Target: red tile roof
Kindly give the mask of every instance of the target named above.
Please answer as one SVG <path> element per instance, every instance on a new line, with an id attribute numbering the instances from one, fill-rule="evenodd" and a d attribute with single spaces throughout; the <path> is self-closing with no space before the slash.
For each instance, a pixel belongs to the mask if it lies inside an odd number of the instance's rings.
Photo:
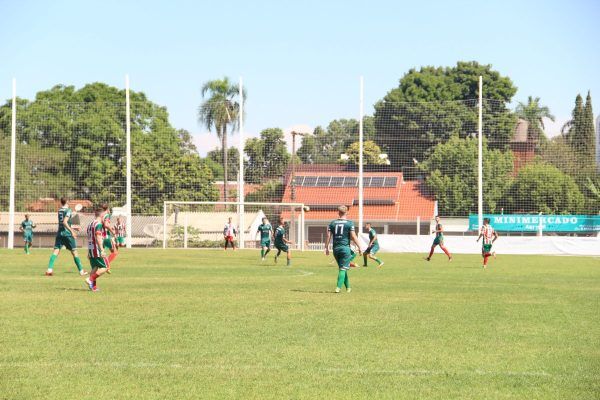
<path id="1" fill-rule="evenodd" d="M 383 221 L 400 221 L 415 220 L 418 216 L 422 219 L 429 219 L 433 217 L 435 212 L 435 201 L 424 195 L 420 189 L 420 183 L 416 181 L 404 181 L 401 172 L 365 172 L 364 177 L 398 177 L 396 187 L 366 187 L 363 192 L 364 200 L 364 220 Z M 343 204 L 349 207 L 348 218 L 353 219 L 358 219 L 358 187 L 315 187 L 295 186 L 295 200 L 291 199 L 291 174 L 286 174 L 287 182 L 282 202 L 292 202 L 303 203 L 313 209 L 305 213 L 305 220 L 328 220 L 337 217 L 336 207 Z M 356 171 L 349 171 L 337 166 L 302 166 L 296 169 L 296 176 L 357 176 Z M 381 205 L 386 202 L 392 203 L 389 205 Z M 289 217 L 284 213 L 283 218 Z"/>

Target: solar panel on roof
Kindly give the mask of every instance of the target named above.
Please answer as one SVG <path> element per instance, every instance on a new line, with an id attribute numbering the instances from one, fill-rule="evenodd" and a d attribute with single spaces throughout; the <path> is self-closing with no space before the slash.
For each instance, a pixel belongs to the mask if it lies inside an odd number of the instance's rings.
<path id="1" fill-rule="evenodd" d="M 396 177 L 385 177 L 384 187 L 396 187 L 398 178 Z"/>
<path id="2" fill-rule="evenodd" d="M 332 177 L 330 183 L 329 187 L 342 187 L 344 182 L 345 177 L 336 176 L 338 177 Z"/>
<path id="3" fill-rule="evenodd" d="M 343 185 L 343 187 L 353 187 L 357 185 L 358 179 L 357 177 L 345 177 Z"/>
<path id="4" fill-rule="evenodd" d="M 298 186 L 302 186 L 303 184 L 304 176 L 296 176 L 294 180 L 295 185 Z"/>
<path id="5" fill-rule="evenodd" d="M 313 176 L 306 176 L 304 179 L 302 187 L 303 186 L 315 186 L 317 181 L 317 177 Z"/>
<path id="6" fill-rule="evenodd" d="M 373 177 L 371 178 L 370 187 L 383 187 L 384 181 L 384 177 Z"/>
<path id="7" fill-rule="evenodd" d="M 363 187 L 368 187 L 370 186 L 371 178 L 372 177 L 363 177 Z"/>
<path id="8" fill-rule="evenodd" d="M 328 177 L 320 176 L 317 180 L 316 186 L 321 187 L 325 187 L 329 186 L 329 183 L 331 179 L 331 177 L 327 176 Z"/>

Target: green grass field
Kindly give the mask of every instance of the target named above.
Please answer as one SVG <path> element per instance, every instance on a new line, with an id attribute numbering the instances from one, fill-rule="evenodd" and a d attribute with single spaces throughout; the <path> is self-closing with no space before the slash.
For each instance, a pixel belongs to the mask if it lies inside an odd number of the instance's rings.
<path id="1" fill-rule="evenodd" d="M 67 252 L 60 255 L 53 278 L 43 276 L 50 251 L 35 250 L 29 257 L 18 251 L 0 250 L 0 399 L 195 399 L 199 398 L 316 399 L 386 398 L 391 399 L 596 399 L 600 397 L 600 258 L 500 256 L 487 272 L 480 269 L 480 256 L 457 255 L 451 264 L 438 254 L 429 264 L 416 254 L 381 254 L 386 263 L 382 271 L 372 267 L 351 270 L 352 293 L 334 294 L 337 270 L 322 253 L 295 253 L 293 267 L 259 262 L 257 251 L 138 250 L 124 251 L 114 264 L 114 274 L 99 279 L 100 293 L 87 291 Z"/>

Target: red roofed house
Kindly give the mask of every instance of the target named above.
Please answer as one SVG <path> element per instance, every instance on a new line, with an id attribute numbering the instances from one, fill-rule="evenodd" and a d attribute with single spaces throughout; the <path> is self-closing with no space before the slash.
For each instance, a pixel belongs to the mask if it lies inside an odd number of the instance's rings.
<path id="1" fill-rule="evenodd" d="M 286 185 L 282 203 L 303 203 L 311 209 L 305 213 L 305 237 L 310 243 L 324 242 L 327 224 L 337 217 L 337 206 L 346 205 L 349 209 L 348 218 L 358 224 L 358 172 L 355 166 L 335 165 L 298 165 L 295 171 L 295 187 L 292 186 L 290 169 L 286 174 L 285 181 Z M 377 233 L 394 234 L 428 234 L 431 219 L 436 215 L 437 203 L 432 199 L 424 195 L 420 189 L 421 181 L 404 181 L 402 172 L 364 172 L 363 213 L 364 222 L 371 222 Z M 291 216 L 283 214 L 287 220 Z"/>

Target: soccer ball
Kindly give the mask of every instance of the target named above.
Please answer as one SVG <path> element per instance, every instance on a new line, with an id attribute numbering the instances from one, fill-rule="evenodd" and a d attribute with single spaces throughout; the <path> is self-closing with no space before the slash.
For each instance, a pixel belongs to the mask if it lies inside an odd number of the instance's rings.
<path id="1" fill-rule="evenodd" d="M 305 212 L 306 212 L 310 211 L 310 207 L 308 206 L 304 206 L 303 208 Z"/>

